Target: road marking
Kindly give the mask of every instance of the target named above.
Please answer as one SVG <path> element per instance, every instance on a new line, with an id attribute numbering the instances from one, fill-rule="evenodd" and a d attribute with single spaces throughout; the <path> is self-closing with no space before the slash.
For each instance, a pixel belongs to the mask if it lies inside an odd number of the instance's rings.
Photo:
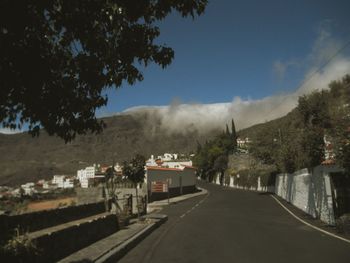
<path id="1" fill-rule="evenodd" d="M 339 236 L 322 229 L 315 226 L 305 221 L 297 216 L 292 212 L 278 200 L 275 196 L 271 195 L 270 196 L 281 206 L 290 214 L 299 221 L 308 226 L 325 234 L 330 236 L 341 240 L 345 242 L 350 243 L 350 240 Z"/>
<path id="2" fill-rule="evenodd" d="M 180 218 L 176 219 L 175 222 L 162 232 L 152 245 L 151 247 L 145 255 L 142 261 L 143 263 L 148 262 L 146 263 L 151 262 L 151 260 L 156 250 L 156 249 L 161 241 L 166 235 L 181 219 L 187 215 L 190 211 L 187 211 L 187 212 L 180 216 Z M 198 204 L 203 202 L 209 196 L 210 192 L 208 191 L 205 197 Z"/>
<path id="3" fill-rule="evenodd" d="M 204 197 L 206 198 L 204 198 L 191 208 L 185 212 L 185 213 L 180 216 L 181 219 L 191 212 L 192 211 L 201 204 L 204 203 L 202 202 L 206 200 L 210 193 L 208 192 L 206 196 Z"/>

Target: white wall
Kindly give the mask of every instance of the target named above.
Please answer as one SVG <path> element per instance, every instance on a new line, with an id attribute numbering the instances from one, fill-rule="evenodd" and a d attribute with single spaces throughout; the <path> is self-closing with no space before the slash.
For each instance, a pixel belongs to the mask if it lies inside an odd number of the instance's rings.
<path id="1" fill-rule="evenodd" d="M 279 196 L 315 218 L 318 218 L 330 225 L 334 225 L 335 221 L 333 209 L 333 205 L 331 188 L 330 175 L 331 172 L 338 172 L 342 170 L 334 166 L 316 166 L 310 173 L 307 169 L 303 169 L 292 174 L 280 174 L 276 176 L 275 194 Z"/>

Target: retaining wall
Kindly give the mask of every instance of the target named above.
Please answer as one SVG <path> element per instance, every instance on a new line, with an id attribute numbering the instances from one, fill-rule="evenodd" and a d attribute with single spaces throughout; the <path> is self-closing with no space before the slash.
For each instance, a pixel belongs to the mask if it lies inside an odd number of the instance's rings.
<path id="1" fill-rule="evenodd" d="M 303 169 L 291 174 L 278 174 L 276 177 L 275 194 L 312 216 L 312 217 L 317 218 L 330 225 L 335 225 L 335 220 L 333 206 L 332 192 L 330 176 L 330 172 L 338 172 L 342 170 L 334 166 L 318 166 L 310 171 L 307 169 Z"/>
<path id="2" fill-rule="evenodd" d="M 35 212 L 9 216 L 10 215 L 0 215 L 0 231 L 1 235 L 0 239 L 3 240 L 8 238 L 8 236 L 13 234 L 15 228 L 19 228 L 23 232 L 32 232 L 37 230 L 46 228 L 82 218 L 105 212 L 105 202 L 99 202 L 97 203 L 87 204 L 49 210 L 46 210 Z"/>

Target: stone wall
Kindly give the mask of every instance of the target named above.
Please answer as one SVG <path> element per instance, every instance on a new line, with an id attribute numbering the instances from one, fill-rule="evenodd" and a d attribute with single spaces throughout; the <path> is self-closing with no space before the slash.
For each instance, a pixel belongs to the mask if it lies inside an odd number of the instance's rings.
<path id="1" fill-rule="evenodd" d="M 334 166 L 318 166 L 310 171 L 307 169 L 303 169 L 292 174 L 280 174 L 276 176 L 275 194 L 279 196 L 300 209 L 309 214 L 313 217 L 318 218 L 330 225 L 335 225 L 335 220 L 333 207 L 332 190 L 331 186 L 330 173 L 342 171 L 340 169 Z"/>

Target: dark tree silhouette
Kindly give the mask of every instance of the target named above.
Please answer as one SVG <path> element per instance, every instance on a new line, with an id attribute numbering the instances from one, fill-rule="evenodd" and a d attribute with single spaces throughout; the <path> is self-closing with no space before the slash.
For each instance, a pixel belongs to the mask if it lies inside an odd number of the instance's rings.
<path id="1" fill-rule="evenodd" d="M 108 99 L 104 92 L 108 88 L 119 88 L 125 81 L 132 84 L 144 78 L 137 66 L 145 66 L 153 62 L 164 68 L 171 63 L 175 53 L 170 47 L 155 44 L 154 41 L 161 33 L 155 23 L 165 18 L 171 11 L 177 11 L 184 17 L 189 16 L 194 17 L 203 13 L 208 0 L 150 0 L 146 1 L 134 0 L 83 0 L 71 1 L 55 0 L 43 1 L 39 0 L 17 1 L 3 0 L 0 4 L 0 121 L 5 128 L 21 128 L 24 123 L 29 123 L 29 132 L 33 135 L 38 135 L 42 127 L 51 135 L 57 135 L 70 142 L 77 134 L 102 131 L 104 123 L 95 117 L 96 108 L 106 105 Z"/>
<path id="2" fill-rule="evenodd" d="M 234 121 L 232 118 L 231 123 L 231 135 L 233 142 L 234 149 L 235 148 L 237 148 L 237 135 Z"/>
<path id="3" fill-rule="evenodd" d="M 136 192 L 136 202 L 137 204 L 138 218 L 140 214 L 138 199 L 138 189 L 137 184 L 142 183 L 145 177 L 145 157 L 141 155 L 137 154 L 129 161 L 130 162 L 126 161 L 123 163 L 123 173 L 133 184 L 135 188 Z"/>

